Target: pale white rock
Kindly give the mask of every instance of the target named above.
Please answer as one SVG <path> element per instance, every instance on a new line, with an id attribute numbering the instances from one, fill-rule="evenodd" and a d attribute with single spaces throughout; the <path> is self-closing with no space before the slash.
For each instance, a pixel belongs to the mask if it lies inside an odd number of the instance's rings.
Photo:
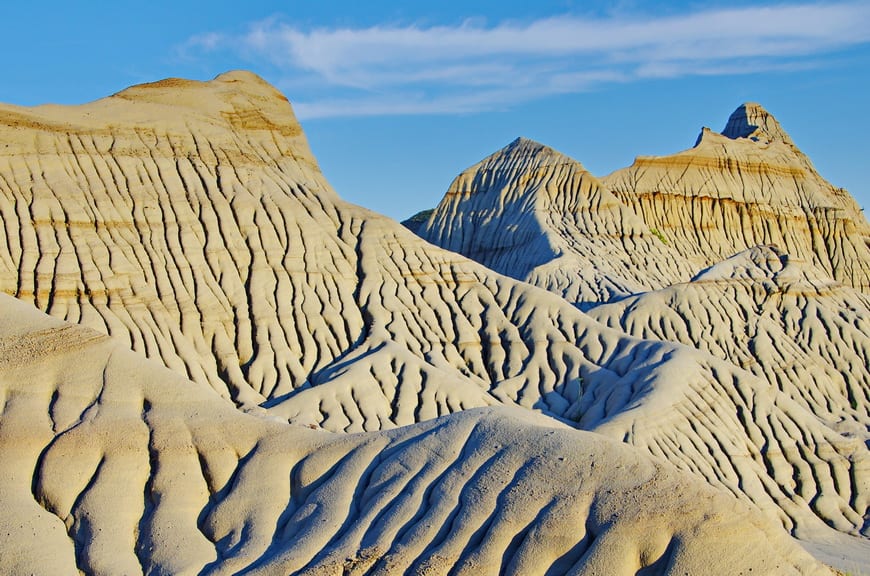
<path id="1" fill-rule="evenodd" d="M 701 272 L 690 282 L 634 296 L 589 310 L 589 314 L 601 322 L 644 338 L 655 338 L 688 344 L 738 365 L 761 377 L 843 433 L 870 441 L 870 319 L 870 298 L 865 294 L 835 281 L 810 263 L 799 261 L 773 246 L 760 246 L 736 255 Z"/>
<path id="2" fill-rule="evenodd" d="M 732 574 L 821 575 L 832 574 L 757 511 L 737 499 L 632 448 L 590 433 L 572 430 L 524 410 L 478 409 L 386 432 L 339 436 L 239 412 L 212 391 L 123 348 L 115 339 L 44 316 L 29 305 L 0 294 L 0 506 L 0 572 L 7 574 L 394 574 L 398 573 L 512 575 L 577 574 Z"/>
<path id="3" fill-rule="evenodd" d="M 845 516 L 827 516 L 827 523 L 851 534 L 867 537 L 865 496 L 869 481 L 862 471 L 855 491 L 832 500 L 803 493 L 815 467 L 795 463 L 791 481 L 784 482 L 795 454 L 804 454 L 810 462 L 819 444 L 852 442 L 845 460 L 865 469 L 870 403 L 867 324 L 870 314 L 863 292 L 838 283 L 821 263 L 831 258 L 823 241 L 803 244 L 811 252 L 806 265 L 774 248 L 758 248 L 719 263 L 687 284 L 672 274 L 670 282 L 659 277 L 657 290 L 636 290 L 640 296 L 612 292 L 598 297 L 609 304 L 597 306 L 537 272 L 546 267 L 548 278 L 583 276 L 554 246 L 579 245 L 597 237 L 590 228 L 558 226 L 557 222 L 577 221 L 577 201 L 568 209 L 552 198 L 585 198 L 584 220 L 606 230 L 607 223 L 630 222 L 618 228 L 628 237 L 645 226 L 665 244 L 631 253 L 632 261 L 686 265 L 733 254 L 744 239 L 739 231 L 708 224 L 701 212 L 691 212 L 695 220 L 679 222 L 685 236 L 675 239 L 655 221 L 634 225 L 640 219 L 575 162 L 545 147 L 521 139 L 461 174 L 418 233 L 440 245 L 456 250 L 510 275 L 545 288 L 590 311 L 591 316 L 637 336 L 683 343 L 717 356 L 729 364 L 709 364 L 713 376 L 704 387 L 680 383 L 696 361 L 688 352 L 668 351 L 668 359 L 630 387 L 642 401 L 619 414 L 610 413 L 603 422 L 592 422 L 602 403 L 583 404 L 580 425 L 624 439 L 744 493 L 760 495 L 766 490 L 743 480 L 745 473 L 705 472 L 704 455 L 692 449 L 688 438 L 723 437 L 742 426 L 752 438 L 760 428 L 771 443 L 760 443 L 765 470 L 796 500 L 812 498 L 815 511 L 851 508 Z M 757 209 L 762 201 L 783 206 L 817 206 L 836 201 L 863 222 L 850 197 L 826 184 L 773 118 L 758 105 L 742 107 L 731 118 L 725 136 L 706 131 L 683 165 L 667 159 L 649 159 L 658 171 L 623 171 L 625 181 L 698 183 L 700 187 L 681 191 L 687 207 L 704 200 L 705 185 L 748 212 L 746 229 L 799 234 L 799 230 L 781 224 L 774 210 Z M 604 279 L 619 280 L 618 264 L 628 251 L 600 244 L 578 251 Z M 828 246 L 863 247 L 864 241 L 847 229 L 829 230 Z M 711 449 L 710 454 L 722 452 L 738 463 L 753 452 L 741 453 L 742 440 L 728 440 Z M 846 268 L 859 271 L 870 262 L 858 249 Z M 627 391 L 624 379 L 603 387 L 618 397 Z M 601 210 L 591 200 L 604 195 L 614 199 Z M 657 271 L 656 266 L 637 266 L 636 275 Z M 564 174 L 583 174 L 585 187 Z M 787 513 L 791 529 L 804 522 Z M 794 509 L 777 496 L 781 510 Z M 821 479 L 816 494 L 827 492 Z M 700 157 L 708 150 L 717 160 Z M 754 373 L 759 380 L 746 378 L 745 371 Z M 840 486 L 836 471 L 829 480 Z M 817 432 L 804 433 L 821 422 Z M 613 216 L 629 213 L 634 219 Z"/>

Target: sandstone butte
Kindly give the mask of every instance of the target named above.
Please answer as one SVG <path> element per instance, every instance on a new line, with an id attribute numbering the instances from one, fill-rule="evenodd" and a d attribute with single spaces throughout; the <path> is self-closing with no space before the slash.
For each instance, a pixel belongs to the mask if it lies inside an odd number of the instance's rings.
<path id="1" fill-rule="evenodd" d="M 866 441 L 867 379 L 833 396 L 823 411 L 815 388 L 772 386 L 769 371 L 738 364 L 714 345 L 687 346 L 667 332 L 635 334 L 599 323 L 558 293 L 498 274 L 462 255 L 432 246 L 391 220 L 342 201 L 321 175 L 287 99 L 252 73 L 230 72 L 208 82 L 173 79 L 134 87 L 83 106 L 0 107 L 0 291 L 0 477 L 0 573 L 296 574 L 826 574 L 824 563 L 852 572 L 870 569 L 867 526 L 870 462 Z M 597 293 L 642 296 L 690 274 L 697 254 L 636 274 L 643 260 L 618 260 L 621 282 L 612 289 L 605 273 L 590 276 Z M 587 203 L 590 211 L 622 218 L 642 247 L 663 244 L 631 207 L 596 182 L 602 200 Z M 853 306 L 853 331 L 845 318 L 838 332 L 858 341 L 847 361 L 859 363 L 867 298 L 846 291 L 814 318 L 821 321 L 842 306 Z M 761 269 L 735 278 L 778 273 L 771 257 L 754 255 L 732 269 Z M 804 255 L 806 283 L 832 271 Z M 694 280 L 703 285 L 729 274 L 726 266 Z M 811 330 L 823 357 L 828 340 Z"/>

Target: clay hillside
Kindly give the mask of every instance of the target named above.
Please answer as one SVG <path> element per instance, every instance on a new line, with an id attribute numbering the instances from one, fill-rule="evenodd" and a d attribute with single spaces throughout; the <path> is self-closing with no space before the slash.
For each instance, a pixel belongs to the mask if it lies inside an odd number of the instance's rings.
<path id="1" fill-rule="evenodd" d="M 869 570 L 870 451 L 867 445 L 866 300 L 859 281 L 847 289 L 827 277 L 866 269 L 857 223 L 829 226 L 831 250 L 853 246 L 855 258 L 801 256 L 808 264 L 785 276 L 766 255 L 696 277 L 689 285 L 722 286 L 715 295 L 754 315 L 741 286 L 763 276 L 771 286 L 788 276 L 807 317 L 808 362 L 829 362 L 824 375 L 807 387 L 787 370 L 759 369 L 709 336 L 697 342 L 662 331 L 636 329 L 600 314 L 609 327 L 578 309 L 577 303 L 639 297 L 695 277 L 699 257 L 675 239 L 666 244 L 638 210 L 575 162 L 522 139 L 495 157 L 503 189 L 528 176 L 502 219 L 537 248 L 525 260 L 508 252 L 518 236 L 505 239 L 499 265 L 436 247 L 390 219 L 344 202 L 324 179 L 285 97 L 254 74 L 233 71 L 206 82 L 173 79 L 133 87 L 87 105 L 0 108 L 0 338 L 0 500 L 0 573 L 413 574 L 809 574 Z M 764 310 L 770 339 L 795 332 L 789 311 Z M 540 218 L 558 209 L 577 213 L 558 228 Z M 605 260 L 584 256 L 591 248 L 615 254 Z M 528 277 L 503 276 L 510 261 Z M 758 347 L 751 359 L 780 358 Z"/>
<path id="2" fill-rule="evenodd" d="M 1 388 L 4 401 L 0 439 L 0 504 L 0 568 L 4 574 L 233 574 L 473 574 L 635 574 L 644 567 L 648 573 L 717 573 L 830 574 L 758 510 L 636 449 L 592 433 L 572 430 L 528 410 L 493 408 L 472 410 L 390 431 L 357 435 L 331 434 L 239 412 L 212 391 L 127 350 L 116 339 L 45 316 L 28 305 L 2 295 L 0 313 Z"/>
<path id="3" fill-rule="evenodd" d="M 788 254 L 817 266 L 838 281 L 865 292 L 870 291 L 870 227 L 863 213 L 847 191 L 833 186 L 818 174 L 810 161 L 795 145 L 773 116 L 757 104 L 748 103 L 741 106 L 731 115 L 723 132 L 719 134 L 705 128 L 692 149 L 667 157 L 639 157 L 631 167 L 616 172 L 603 179 L 604 184 L 640 215 L 649 226 L 660 230 L 666 240 L 700 267 L 711 265 L 742 250 L 765 244 L 775 244 Z"/>

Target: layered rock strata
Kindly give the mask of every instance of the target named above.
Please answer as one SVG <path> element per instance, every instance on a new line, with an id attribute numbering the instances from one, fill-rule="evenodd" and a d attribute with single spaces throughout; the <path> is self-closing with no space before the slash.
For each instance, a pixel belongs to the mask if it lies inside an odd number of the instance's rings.
<path id="1" fill-rule="evenodd" d="M 802 153 L 772 115 L 757 104 L 748 103 L 741 106 L 732 114 L 722 134 L 704 128 L 694 148 L 666 157 L 638 157 L 632 166 L 618 171 L 602 179 L 603 184 L 653 228 L 657 229 L 679 253 L 690 259 L 697 268 L 708 266 L 756 245 L 773 244 L 794 257 L 812 263 L 840 282 L 865 292 L 870 288 L 870 225 L 854 200 L 844 189 L 833 186 L 818 173 L 806 155 Z"/>
<path id="2" fill-rule="evenodd" d="M 433 243 L 471 258 L 494 270 L 545 288 L 575 303 L 594 303 L 666 285 L 690 278 L 690 265 L 578 162 L 534 141 L 521 138 L 464 171 L 452 183 L 444 198 L 417 233 Z"/>

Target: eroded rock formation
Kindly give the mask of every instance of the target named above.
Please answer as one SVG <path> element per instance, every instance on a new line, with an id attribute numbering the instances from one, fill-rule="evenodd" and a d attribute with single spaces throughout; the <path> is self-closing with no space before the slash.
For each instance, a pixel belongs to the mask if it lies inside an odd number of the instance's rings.
<path id="1" fill-rule="evenodd" d="M 209 388 L 192 382 L 125 349 L 116 339 L 44 316 L 28 305 L 0 294 L 0 507 L 0 571 L 9 574 L 133 574 L 137 573 L 266 574 L 594 574 L 633 575 L 642 569 L 658 574 L 709 573 L 829 574 L 770 521 L 729 495 L 600 435 L 569 430 L 524 410 L 488 409 L 470 411 L 387 432 L 339 436 L 237 412 Z"/>
<path id="2" fill-rule="evenodd" d="M 545 288 L 575 303 L 595 303 L 666 285 L 690 277 L 690 265 L 578 162 L 534 141 L 521 138 L 462 173 L 454 181 L 441 202 L 417 233 L 431 242 L 469 257 L 494 270 Z"/>
<path id="3" fill-rule="evenodd" d="M 508 154 L 494 158 L 492 198 L 507 198 L 511 213 L 540 224 L 541 205 L 562 211 L 561 232 L 535 241 L 527 256 L 559 254 L 586 267 L 580 275 L 535 259 L 529 271 L 557 295 L 496 273 L 462 256 L 434 247 L 391 220 L 343 202 L 322 178 L 286 98 L 252 74 L 235 72 L 204 82 L 170 80 L 135 87 L 81 107 L 0 108 L 0 218 L 0 289 L 59 318 L 84 325 L 113 340 L 44 320 L 16 320 L 21 304 L 10 305 L 9 378 L 3 423 L 11 432 L 3 450 L 23 462 L 16 490 L 32 489 L 37 507 L 28 500 L 10 518 L 36 523 L 59 544 L 72 539 L 75 563 L 113 572 L 114 522 L 138 531 L 117 566 L 172 571 L 191 565 L 230 573 L 255 561 L 257 570 L 335 569 L 338 562 L 390 572 L 371 558 L 395 551 L 396 566 L 437 567 L 476 558 L 486 567 L 526 544 L 513 540 L 523 530 L 550 530 L 545 511 L 555 492 L 517 506 L 502 532 L 498 514 L 456 540 L 449 530 L 459 513 L 488 518 L 515 496 L 496 496 L 489 482 L 540 484 L 551 469 L 527 451 L 546 426 L 584 428 L 643 449 L 740 501 L 733 523 L 761 527 L 741 506 L 752 504 L 795 536 L 816 541 L 842 541 L 859 558 L 863 552 L 870 470 L 867 447 L 859 438 L 842 436 L 796 397 L 724 359 L 671 342 L 643 340 L 597 323 L 564 299 L 622 295 L 689 277 L 689 263 L 577 164 L 526 140 Z M 657 541 L 637 564 L 634 553 L 594 551 L 583 532 L 557 545 L 556 566 L 595 570 L 595 555 L 625 558 L 630 573 L 665 556 L 663 571 L 706 562 L 701 552 L 667 555 L 669 541 Z M 120 487 L 143 485 L 148 496 L 122 514 L 98 512 Z M 443 426 L 449 446 L 486 446 L 471 455 L 482 471 L 444 456 L 433 427 Z M 312 461 L 314 480 L 301 480 L 301 501 L 281 507 L 300 461 Z M 338 432 L 408 428 L 366 436 L 300 436 L 288 421 Z M 120 364 L 111 359 L 128 347 L 178 373 L 174 381 L 155 367 L 141 369 L 127 354 Z M 88 361 L 82 375 L 67 366 L 92 340 L 105 361 Z M 491 424 L 507 409 L 538 413 L 533 423 Z M 511 174 L 545 178 L 541 190 L 502 186 Z M 79 461 L 71 483 L 58 485 L 66 459 Z M 114 425 L 127 422 L 132 434 L 124 442 L 110 437 Z M 580 497 L 589 498 L 616 469 L 606 469 Z M 34 348 L 77 354 L 42 362 Z M 50 326 L 27 348 L 29 324 Z M 759 566 L 787 568 L 767 549 Z M 375 455 L 394 446 L 399 469 Z M 373 469 L 383 494 L 362 488 Z M 38 413 L 41 423 L 31 432 L 17 424 Z M 676 474 L 661 460 L 652 474 Z M 175 480 L 175 467 L 191 477 L 191 485 Z M 582 261 L 584 250 L 612 256 Z M 697 535 L 707 529 L 702 521 L 688 520 Z M 582 478 L 591 472 L 567 468 L 565 475 Z M 432 420 L 473 407 L 479 412 Z M 46 382 L 32 396 L 26 382 Z M 276 499 L 249 503 L 275 489 Z M 444 504 L 430 500 L 433 491 L 446 494 Z M 513 441 L 526 447 L 499 455 Z M 394 513 L 404 518 L 401 525 L 386 525 Z"/>
<path id="4" fill-rule="evenodd" d="M 773 116 L 757 104 L 744 104 L 732 114 L 722 135 L 703 128 L 695 147 L 667 157 L 638 157 L 633 165 L 603 178 L 603 184 L 653 228 L 659 230 L 672 246 L 701 269 L 756 245 L 774 244 L 788 254 L 816 265 L 839 281 L 865 292 L 870 291 L 870 226 L 852 197 L 844 190 L 833 186 L 818 174 L 810 161 L 795 145 Z"/>
<path id="5" fill-rule="evenodd" d="M 644 338 L 655 338 L 688 344 L 727 360 L 762 377 L 844 434 L 870 439 L 870 313 L 870 298 L 863 293 L 834 281 L 823 271 L 806 262 L 800 262 L 773 246 L 760 246 L 736 255 L 700 273 L 690 282 L 634 296 L 595 308 L 588 313 L 599 321 Z"/>

